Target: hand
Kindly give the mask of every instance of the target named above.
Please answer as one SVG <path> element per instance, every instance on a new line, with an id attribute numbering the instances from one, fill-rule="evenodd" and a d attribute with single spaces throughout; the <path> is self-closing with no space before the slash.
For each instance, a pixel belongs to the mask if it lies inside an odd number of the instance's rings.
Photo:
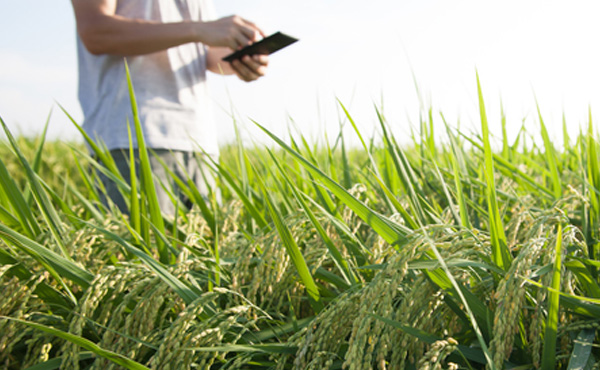
<path id="1" fill-rule="evenodd" d="M 202 43 L 209 46 L 223 46 L 236 50 L 253 43 L 259 40 L 261 36 L 265 36 L 264 32 L 253 23 L 238 16 L 230 16 L 215 21 L 199 23 L 198 35 Z"/>
<path id="2" fill-rule="evenodd" d="M 258 79 L 266 74 L 268 63 L 268 55 L 256 55 L 250 56 L 246 55 L 240 59 L 232 61 L 230 64 L 236 75 L 242 80 L 246 82 L 250 82 Z"/>

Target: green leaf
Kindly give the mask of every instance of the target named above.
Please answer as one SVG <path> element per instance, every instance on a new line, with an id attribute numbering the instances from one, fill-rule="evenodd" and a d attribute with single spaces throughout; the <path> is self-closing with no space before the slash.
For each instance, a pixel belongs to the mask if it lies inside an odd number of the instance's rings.
<path id="1" fill-rule="evenodd" d="M 32 165 L 32 168 L 35 173 L 39 173 L 42 161 L 42 153 L 46 139 L 47 133 L 48 128 L 52 112 L 52 108 L 46 120 L 45 126 L 43 131 L 40 137 L 40 141 L 37 147 L 36 151 Z M 29 194 L 30 189 L 26 189 L 27 193 L 25 197 L 28 201 L 30 193 Z"/>
<path id="2" fill-rule="evenodd" d="M 23 370 L 52 370 L 59 369 L 62 363 L 63 357 L 56 357 L 50 360 L 35 365 Z M 83 352 L 79 352 L 78 355 L 80 361 L 86 360 L 94 358 L 94 353 L 89 351 L 85 351 Z"/>
<path id="3" fill-rule="evenodd" d="M 309 172 L 308 177 L 314 189 L 318 199 L 326 210 L 333 215 L 341 219 L 341 217 L 335 204 L 335 202 L 327 191 L 318 185 L 318 183 L 314 180 L 313 176 Z M 312 164 L 316 166 L 317 161 L 308 144 L 308 143 L 304 137 L 302 137 L 302 141 L 309 160 Z"/>
<path id="4" fill-rule="evenodd" d="M 534 178 L 525 173 L 512 163 L 498 155 L 493 153 L 492 155 L 495 164 L 498 164 L 499 168 L 504 174 L 517 181 L 523 180 L 528 187 L 535 193 L 550 199 L 552 199 L 553 195 L 552 191 L 541 184 Z M 460 135 L 475 147 L 484 151 L 484 147 L 472 139 L 462 134 Z"/>
<path id="5" fill-rule="evenodd" d="M 364 151 L 368 156 L 375 179 L 379 184 L 384 193 L 385 198 L 387 203 L 397 211 L 400 212 L 403 218 L 412 230 L 417 229 L 419 226 L 412 216 L 406 210 L 395 197 L 393 193 L 390 189 L 391 183 L 391 178 L 386 182 L 381 175 L 376 162 L 353 118 L 338 98 L 338 102 L 345 114 L 348 120 L 351 124 L 363 147 Z M 386 160 L 390 160 L 390 156 L 385 156 Z"/>
<path id="6" fill-rule="evenodd" d="M 395 197 L 391 191 L 380 178 L 376 175 L 374 175 L 374 178 L 381 188 L 386 196 L 388 200 L 392 205 L 395 210 L 400 213 L 400 214 L 410 229 L 415 230 L 419 228 L 420 226 L 406 209 L 402 205 Z"/>
<path id="7" fill-rule="evenodd" d="M 538 116 L 540 121 L 541 131 L 542 137 L 544 142 L 546 162 L 550 168 L 553 192 L 555 199 L 559 199 L 562 194 L 562 186 L 560 177 L 560 173 L 557 162 L 556 158 L 554 145 L 552 143 L 549 136 L 540 111 L 539 105 L 535 104 L 537 105 Z"/>
<path id="8" fill-rule="evenodd" d="M 345 260 L 340 252 L 317 219 L 307 203 L 299 193 L 299 191 L 287 175 L 277 159 L 269 149 L 269 153 L 280 172 L 292 191 L 293 195 L 300 204 L 303 210 L 310 220 L 319 235 L 325 244 L 335 263 L 337 268 L 339 269 L 347 284 L 352 285 L 357 283 L 358 279 L 354 275 L 350 269 L 347 261 Z"/>
<path id="9" fill-rule="evenodd" d="M 140 197 L 138 191 L 136 164 L 131 128 L 128 121 L 127 129 L 128 133 L 129 149 L 130 182 L 130 205 L 129 212 L 130 222 L 133 229 L 138 234 L 142 233 L 140 202 Z"/>
<path id="10" fill-rule="evenodd" d="M 64 258 L 70 259 L 70 255 L 66 249 L 63 239 L 64 232 L 60 219 L 56 210 L 50 201 L 39 178 L 30 165 L 21 151 L 15 139 L 2 119 L 0 119 L 0 122 L 4 129 L 6 135 L 9 140 L 14 151 L 17 156 L 26 175 L 35 200 L 50 231 Z"/>
<path id="11" fill-rule="evenodd" d="M 310 316 L 301 319 L 295 320 L 295 318 L 292 322 L 288 322 L 279 326 L 270 327 L 270 328 L 261 330 L 257 332 L 246 332 L 241 338 L 248 342 L 263 342 L 278 338 L 298 331 L 309 326 L 313 322 L 315 318 L 314 316 Z"/>
<path id="12" fill-rule="evenodd" d="M 577 280 L 584 290 L 587 296 L 598 298 L 600 298 L 600 287 L 597 282 L 593 278 L 591 272 L 582 261 L 578 260 L 572 260 L 564 263 L 565 267 L 574 274 Z"/>
<path id="13" fill-rule="evenodd" d="M 254 344 L 250 345 L 232 344 L 228 345 L 209 347 L 186 347 L 181 349 L 185 351 L 206 352 L 222 352 L 226 353 L 230 352 L 241 353 L 251 353 L 274 354 L 295 354 L 299 348 L 283 344 Z"/>
<path id="14" fill-rule="evenodd" d="M 493 314 L 487 306 L 472 292 L 468 288 L 453 282 L 448 273 L 443 267 L 439 260 L 431 262 L 437 262 L 441 268 L 424 271 L 434 284 L 436 284 L 447 293 L 448 297 L 457 302 L 465 300 L 469 303 L 470 310 L 473 314 L 473 318 L 478 324 L 484 338 L 489 338 L 491 329 L 486 326 L 489 318 L 493 317 Z M 446 268 L 455 264 L 451 259 L 448 263 L 444 261 Z M 468 317 L 467 325 L 471 323 L 471 317 Z M 456 266 L 463 266 L 459 262 Z M 457 292 L 457 286 L 461 290 Z M 467 267 L 468 267 L 468 264 L 463 264 Z M 493 271 L 499 268 L 496 267 Z"/>
<path id="15" fill-rule="evenodd" d="M 351 209 L 364 221 L 368 224 L 388 243 L 398 248 L 407 242 L 407 235 L 411 232 L 404 227 L 391 221 L 383 216 L 373 211 L 349 193 L 340 185 L 327 176 L 323 172 L 302 156 L 265 128 L 256 122 L 253 122 L 283 148 L 301 163 L 315 178 L 325 184 L 327 188 Z"/>
<path id="16" fill-rule="evenodd" d="M 20 190 L 10 174 L 3 160 L 0 157 L 0 185 L 15 213 L 20 222 L 21 226 L 28 236 L 33 238 L 40 234 L 41 230 L 21 190 Z M 0 120 L 6 129 L 7 129 L 1 117 Z"/>
<path id="17" fill-rule="evenodd" d="M 508 247 L 501 217 L 499 211 L 494 176 L 494 168 L 493 155 L 490 142 L 490 137 L 486 113 L 483 96 L 478 74 L 477 75 L 477 83 L 480 113 L 482 128 L 482 134 L 484 145 L 484 173 L 487 187 L 485 189 L 488 207 L 492 250 L 492 261 L 505 271 L 508 270 L 512 261 L 512 257 Z"/>
<path id="18" fill-rule="evenodd" d="M 21 224 L 19 220 L 13 215 L 14 214 L 2 206 L 0 204 L 0 222 L 1 222 L 8 226 L 12 229 L 16 229 L 19 228 L 25 232 L 26 231 L 21 228 Z"/>
<path id="19" fill-rule="evenodd" d="M 270 228 L 262 213 L 259 210 L 252 202 L 243 190 L 236 182 L 234 179 L 235 176 L 217 163 L 211 158 L 213 165 L 217 168 L 218 172 L 225 180 L 230 186 L 238 196 L 250 214 L 252 218 L 261 229 L 270 230 Z"/>
<path id="20" fill-rule="evenodd" d="M 121 245 L 126 251 L 136 256 L 161 278 L 169 286 L 181 297 L 186 304 L 190 304 L 200 296 L 194 288 L 185 284 L 171 273 L 158 261 L 151 256 L 132 245 L 119 236 L 107 230 L 82 220 L 81 221 L 104 234 L 105 236 Z"/>
<path id="21" fill-rule="evenodd" d="M 100 202 L 100 200 L 97 189 L 93 184 L 93 180 L 91 175 L 88 173 L 91 171 L 84 170 L 80 162 L 79 156 L 74 148 L 71 148 L 71 153 L 79 174 L 87 191 L 88 196 L 90 201 L 94 201 L 98 203 Z"/>
<path id="22" fill-rule="evenodd" d="M 454 288 L 460 300 L 463 304 L 470 321 L 472 328 L 476 335 L 480 346 L 483 352 L 488 365 L 491 370 L 495 370 L 496 368 L 486 343 L 484 339 L 475 315 L 474 314 L 471 308 L 471 302 L 466 297 L 461 288 L 452 275 L 452 274 L 438 250 L 433 241 L 428 238 L 426 239 L 432 250 L 435 256 L 440 263 L 444 272 Z"/>
<path id="23" fill-rule="evenodd" d="M 389 133 L 382 115 L 377 111 L 378 117 L 383 134 L 385 145 L 388 155 L 395 167 L 398 175 L 403 185 L 405 190 L 408 194 L 409 205 L 415 220 L 421 227 L 427 223 L 421 199 L 418 194 L 422 190 L 417 188 L 419 183 L 409 162 L 404 151 L 399 148 L 391 134 Z"/>
<path id="24" fill-rule="evenodd" d="M 504 272 L 496 266 L 488 264 L 481 262 L 458 258 L 455 258 L 446 260 L 446 265 L 449 267 L 467 268 L 472 267 L 487 270 L 501 274 Z M 416 260 L 408 262 L 408 269 L 421 269 L 435 270 L 441 267 L 439 261 L 435 260 Z"/>
<path id="25" fill-rule="evenodd" d="M 452 151 L 449 155 L 450 160 L 453 172 L 454 183 L 456 188 L 456 192 L 457 200 L 459 205 L 461 225 L 462 226 L 467 229 L 471 229 L 471 223 L 469 218 L 467 205 L 463 188 L 463 180 L 461 177 L 461 168 L 459 164 L 459 155 L 462 155 L 456 136 L 450 132 L 448 125 L 446 125 Z"/>
<path id="26" fill-rule="evenodd" d="M 560 306 L 570 310 L 577 314 L 586 316 L 590 318 L 597 319 L 600 315 L 600 299 L 568 294 L 560 291 L 560 290 L 545 286 L 535 281 L 523 276 L 520 276 L 523 280 L 530 284 L 557 294 L 560 296 Z"/>
<path id="27" fill-rule="evenodd" d="M 64 114 L 65 114 L 80 133 L 84 139 L 87 145 L 88 145 L 99 160 L 110 172 L 116 176 L 119 176 L 122 181 L 122 177 L 113 159 L 109 154 L 108 150 L 103 150 L 101 146 L 96 143 L 92 139 L 85 131 L 75 120 L 63 107 L 59 105 Z"/>
<path id="28" fill-rule="evenodd" d="M 426 343 L 431 344 L 443 339 L 434 335 L 432 335 L 422 330 L 411 327 L 375 314 L 369 314 L 370 316 L 387 324 L 403 331 L 408 334 L 413 336 Z M 479 349 L 459 344 L 457 348 L 465 358 L 484 365 L 486 360 L 483 352 Z"/>
<path id="29" fill-rule="evenodd" d="M 48 305 L 53 305 L 56 307 L 63 307 L 67 309 L 71 309 L 74 306 L 75 302 L 71 296 L 68 301 L 64 295 L 55 289 L 56 288 L 43 282 L 36 285 L 34 293 Z M 0 265 L 12 265 L 12 267 L 6 272 L 7 276 L 16 276 L 22 281 L 29 281 L 34 274 L 19 260 L 14 256 L 9 253 L 9 249 L 0 249 Z M 53 273 L 56 270 L 52 269 Z"/>
<path id="30" fill-rule="evenodd" d="M 141 181 L 141 185 L 142 193 L 148 202 L 148 210 L 150 214 L 150 219 L 153 224 L 162 234 L 166 234 L 165 226 L 158 200 L 148 153 L 145 142 L 141 123 L 138 112 L 137 104 L 129 68 L 125 60 L 125 67 L 135 129 L 140 163 Z M 169 247 L 159 238 L 156 243 L 156 247 L 158 251 L 161 262 L 167 264 L 175 262 L 175 257 L 170 251 Z"/>
<path id="31" fill-rule="evenodd" d="M 567 370 L 590 370 L 593 366 L 595 362 L 595 358 L 592 354 L 593 343 L 596 335 L 596 329 L 583 329 L 578 335 L 574 342 L 574 346 L 572 351 Z"/>
<path id="32" fill-rule="evenodd" d="M 274 205 L 262 181 L 259 181 L 263 191 L 269 213 L 271 216 L 285 248 L 292 261 L 309 296 L 311 305 L 316 312 L 320 312 L 322 310 L 323 306 L 318 288 L 306 263 L 301 251 L 281 215 Z"/>
<path id="33" fill-rule="evenodd" d="M 85 289 L 89 286 L 94 276 L 71 261 L 30 239 L 10 229 L 4 225 L 0 223 L 0 237 L 36 259 L 39 262 L 58 272 L 59 276 L 54 276 L 61 282 L 60 275 L 74 282 Z"/>
<path id="34" fill-rule="evenodd" d="M 120 366 L 124 367 L 131 370 L 150 370 L 150 369 L 141 364 L 116 353 L 102 348 L 96 344 L 85 338 L 69 333 L 44 325 L 28 321 L 2 316 L 0 316 L 0 319 L 11 320 L 48 333 L 68 341 L 77 345 Z"/>
<path id="35" fill-rule="evenodd" d="M 543 370 L 555 370 L 556 362 L 557 328 L 558 324 L 560 295 L 556 292 L 560 290 L 561 280 L 562 243 L 562 225 L 558 225 L 558 229 L 556 239 L 555 254 L 555 258 L 551 286 L 553 290 L 549 291 L 548 298 L 548 314 L 544 338 L 544 344 L 541 368 Z"/>

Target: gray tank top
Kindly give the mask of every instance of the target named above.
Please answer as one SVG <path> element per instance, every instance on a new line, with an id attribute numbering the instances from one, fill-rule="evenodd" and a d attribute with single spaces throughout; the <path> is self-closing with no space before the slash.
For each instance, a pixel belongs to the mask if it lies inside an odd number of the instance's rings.
<path id="1" fill-rule="evenodd" d="M 217 136 L 211 109 L 211 101 L 206 84 L 206 48 L 201 44 L 190 43 L 152 54 L 126 58 L 131 74 L 145 140 L 148 147 L 174 150 L 195 151 L 203 150 L 210 154 L 218 154 Z M 77 37 L 79 72 L 79 99 L 84 115 L 83 128 L 92 139 L 103 142 L 108 149 L 129 148 L 127 125 L 128 121 L 132 128 L 134 146 L 137 147 L 123 57 L 104 55 L 96 56 L 88 52 L 81 40 Z M 209 20 L 215 19 L 213 4 L 208 0 L 119 0 L 116 13 L 125 17 L 166 22 Z"/>

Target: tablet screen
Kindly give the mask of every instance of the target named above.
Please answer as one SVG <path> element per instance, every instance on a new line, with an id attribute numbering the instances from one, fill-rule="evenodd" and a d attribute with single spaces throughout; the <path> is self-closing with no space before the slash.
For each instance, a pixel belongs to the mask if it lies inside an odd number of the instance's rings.
<path id="1" fill-rule="evenodd" d="M 297 39 L 279 32 L 277 32 L 261 40 L 236 51 L 222 59 L 229 62 L 247 55 L 253 55 L 258 54 L 267 55 L 279 50 L 297 41 Z"/>

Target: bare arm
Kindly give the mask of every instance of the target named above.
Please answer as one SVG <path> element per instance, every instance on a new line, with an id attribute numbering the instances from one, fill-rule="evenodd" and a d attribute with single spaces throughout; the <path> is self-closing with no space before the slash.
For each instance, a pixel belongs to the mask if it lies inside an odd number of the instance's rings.
<path id="1" fill-rule="evenodd" d="M 159 51 L 190 42 L 196 42 L 211 46 L 221 46 L 236 49 L 256 41 L 263 32 L 252 23 L 237 16 L 233 16 L 210 22 L 189 22 L 163 23 L 144 20 L 126 18 L 115 14 L 118 0 L 71 0 L 75 14 L 78 32 L 86 48 L 93 54 L 108 54 L 125 56 L 146 54 Z"/>

